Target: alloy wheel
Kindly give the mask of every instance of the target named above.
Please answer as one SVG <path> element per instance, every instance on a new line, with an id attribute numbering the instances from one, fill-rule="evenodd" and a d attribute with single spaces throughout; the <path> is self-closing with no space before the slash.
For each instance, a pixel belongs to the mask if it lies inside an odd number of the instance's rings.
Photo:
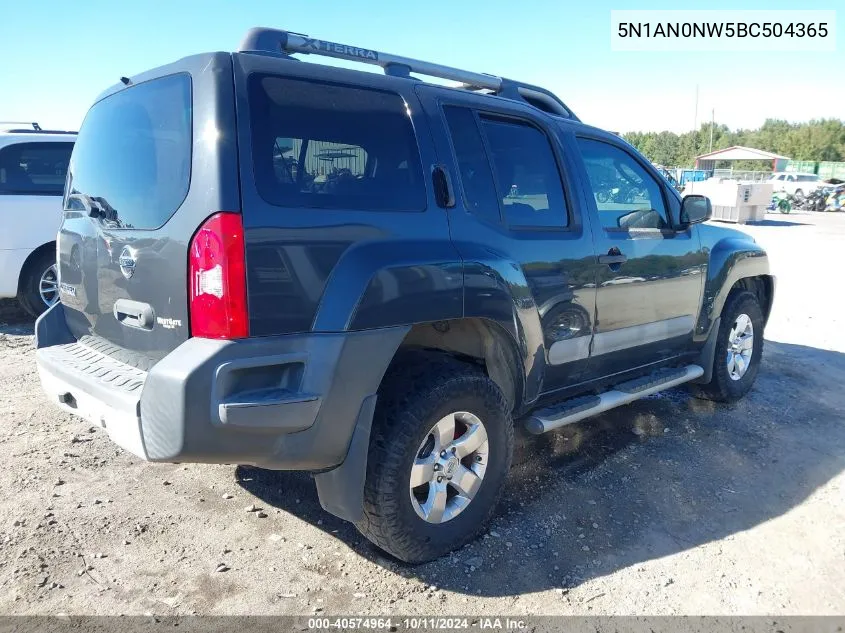
<path id="1" fill-rule="evenodd" d="M 39 295 L 44 304 L 49 307 L 55 304 L 58 299 L 58 275 L 57 266 L 53 264 L 43 272 L 39 280 Z"/>
<path id="2" fill-rule="evenodd" d="M 472 413 L 461 411 L 444 416 L 431 428 L 419 447 L 410 474 L 409 488 L 412 504 L 418 516 L 429 523 L 440 524 L 452 519 L 468 507 L 480 488 L 488 464 L 489 444 L 486 430 L 480 419 Z"/>
<path id="3" fill-rule="evenodd" d="M 749 368 L 753 351 L 754 338 L 753 325 L 749 316 L 743 313 L 738 315 L 728 335 L 727 364 L 728 373 L 731 379 L 737 381 L 743 377 Z"/>

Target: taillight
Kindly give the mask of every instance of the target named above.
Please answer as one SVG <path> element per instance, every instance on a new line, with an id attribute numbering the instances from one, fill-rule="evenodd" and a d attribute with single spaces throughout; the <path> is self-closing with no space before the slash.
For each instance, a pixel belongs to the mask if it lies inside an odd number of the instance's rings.
<path id="1" fill-rule="evenodd" d="M 248 336 L 248 314 L 247 310 L 244 235 L 241 215 L 237 213 L 221 212 L 210 217 L 195 234 L 190 244 L 189 259 L 190 324 L 192 336 L 219 339 L 242 338 Z"/>

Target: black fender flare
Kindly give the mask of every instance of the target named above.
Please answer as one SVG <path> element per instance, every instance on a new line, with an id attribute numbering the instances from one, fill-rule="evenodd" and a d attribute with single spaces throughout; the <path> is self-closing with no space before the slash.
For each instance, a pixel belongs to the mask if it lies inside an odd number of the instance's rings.
<path id="1" fill-rule="evenodd" d="M 732 288 L 742 279 L 757 277 L 772 277 L 770 270 L 768 257 L 764 249 L 750 238 L 730 236 L 719 240 L 709 251 L 707 273 L 704 283 L 702 307 L 695 332 L 695 339 L 699 342 L 705 341 L 719 318 Z"/>

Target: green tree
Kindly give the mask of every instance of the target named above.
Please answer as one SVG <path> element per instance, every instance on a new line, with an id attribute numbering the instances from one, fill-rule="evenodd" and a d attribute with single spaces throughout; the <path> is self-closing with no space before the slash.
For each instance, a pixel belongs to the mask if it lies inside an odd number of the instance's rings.
<path id="1" fill-rule="evenodd" d="M 845 161 L 845 122 L 838 119 L 820 119 L 797 124 L 777 119 L 767 119 L 760 128 L 731 130 L 724 124 L 714 124 L 712 132 L 713 151 L 737 145 L 741 145 L 776 153 L 798 160 L 823 161 Z M 678 134 L 666 131 L 658 132 L 631 132 L 624 134 L 624 138 L 654 163 L 670 166 L 692 167 L 696 156 L 707 153 L 710 147 L 711 123 L 706 122 L 697 130 Z M 770 167 L 755 161 L 747 166 L 735 165 L 735 167 L 754 169 Z"/>

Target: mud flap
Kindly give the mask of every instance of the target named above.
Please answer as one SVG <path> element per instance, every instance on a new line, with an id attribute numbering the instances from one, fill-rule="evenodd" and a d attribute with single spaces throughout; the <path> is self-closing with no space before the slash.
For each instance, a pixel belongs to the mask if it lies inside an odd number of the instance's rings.
<path id="1" fill-rule="evenodd" d="M 333 470 L 316 475 L 315 480 L 320 503 L 324 510 L 342 519 L 355 523 L 363 518 L 363 494 L 366 472 L 370 433 L 377 395 L 373 394 L 364 399 L 359 412 L 346 457 L 342 464 Z"/>
<path id="2" fill-rule="evenodd" d="M 710 333 L 703 347 L 697 364 L 701 366 L 704 370 L 704 374 L 699 378 L 690 382 L 698 384 L 707 384 L 711 382 L 713 373 L 714 365 L 716 341 L 717 341 L 721 322 L 721 317 L 717 317 L 712 324 Z"/>

